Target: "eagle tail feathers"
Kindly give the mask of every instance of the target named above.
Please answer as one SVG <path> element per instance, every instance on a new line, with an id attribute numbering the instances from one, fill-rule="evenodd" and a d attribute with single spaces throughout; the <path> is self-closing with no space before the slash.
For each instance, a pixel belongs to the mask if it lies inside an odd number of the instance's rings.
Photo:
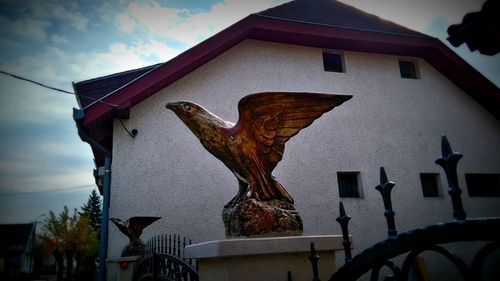
<path id="1" fill-rule="evenodd" d="M 294 204 L 294 201 L 290 194 L 288 192 L 279 181 L 274 178 L 273 179 L 274 186 L 278 192 L 277 193 L 281 195 L 283 199 L 284 199 L 291 204 Z"/>

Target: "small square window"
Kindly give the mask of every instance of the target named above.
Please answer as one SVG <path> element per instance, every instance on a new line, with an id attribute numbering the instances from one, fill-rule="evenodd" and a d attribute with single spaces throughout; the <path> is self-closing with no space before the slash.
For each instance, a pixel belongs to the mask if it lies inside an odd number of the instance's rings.
<path id="1" fill-rule="evenodd" d="M 402 78 L 413 79 L 417 79 L 417 70 L 414 62 L 412 61 L 399 60 L 399 64 L 400 72 Z"/>
<path id="2" fill-rule="evenodd" d="M 484 196 L 485 197 L 500 197 L 500 174 L 465 174 L 465 177 L 469 196 L 474 197 Z"/>
<path id="3" fill-rule="evenodd" d="M 361 197 L 360 195 L 359 172 L 337 172 L 338 185 L 339 191 L 339 197 L 342 198 L 357 198 Z"/>
<path id="4" fill-rule="evenodd" d="M 420 173 L 420 177 L 423 194 L 424 197 L 439 197 L 439 174 L 435 173 Z"/>
<path id="5" fill-rule="evenodd" d="M 335 53 L 323 52 L 323 60 L 324 70 L 330 72 L 340 72 L 340 73 L 344 72 L 344 68 L 342 55 L 337 53 Z"/>

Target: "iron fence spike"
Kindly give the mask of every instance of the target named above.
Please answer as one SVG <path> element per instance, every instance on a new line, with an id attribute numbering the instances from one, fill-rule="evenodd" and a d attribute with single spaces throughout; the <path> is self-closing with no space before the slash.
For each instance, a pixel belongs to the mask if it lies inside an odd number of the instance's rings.
<path id="1" fill-rule="evenodd" d="M 392 189 L 395 185 L 395 182 L 389 181 L 386 173 L 384 168 L 380 166 L 380 184 L 374 188 L 379 191 L 382 197 L 383 202 L 385 211 L 384 212 L 384 216 L 386 217 L 388 238 L 393 238 L 397 236 L 397 232 L 395 224 L 395 218 L 394 220 L 395 213 L 392 208 L 391 193 Z"/>
<path id="2" fill-rule="evenodd" d="M 350 246 L 351 244 L 350 239 L 349 241 L 348 225 L 350 218 L 346 213 L 342 202 L 340 200 L 339 205 L 339 217 L 336 218 L 336 221 L 340 224 L 342 232 L 343 239 L 342 244 L 344 249 L 345 263 L 349 262 L 352 258 Z"/>
<path id="3" fill-rule="evenodd" d="M 311 242 L 310 246 L 311 250 L 311 255 L 309 258 L 310 261 L 312 265 L 313 271 L 313 281 L 320 281 L 318 271 L 318 263 L 319 257 L 316 253 L 314 242 Z"/>
<path id="4" fill-rule="evenodd" d="M 344 207 L 342 201 L 340 201 L 339 204 L 339 210 L 340 216 L 341 218 L 346 216 L 345 208 Z"/>
<path id="5" fill-rule="evenodd" d="M 441 141 L 442 152 L 442 156 L 435 161 L 436 164 L 440 165 L 443 169 L 446 175 L 448 183 L 448 193 L 452 199 L 453 213 L 455 219 L 460 220 L 466 220 L 466 215 L 465 211 L 463 207 L 461 196 L 462 190 L 459 188 L 457 172 L 457 168 L 458 162 L 463 156 L 462 154 L 454 152 L 453 151 L 449 142 L 447 138 L 443 134 Z"/>
<path id="6" fill-rule="evenodd" d="M 386 185 L 384 184 L 388 183 L 388 178 L 386 173 L 384 167 L 380 167 L 380 181 L 381 185 Z"/>
<path id="7" fill-rule="evenodd" d="M 444 135 L 442 135 L 442 139 L 441 143 L 442 153 L 443 157 L 447 157 L 448 155 L 452 154 L 452 150 L 449 142 L 446 136 Z"/>

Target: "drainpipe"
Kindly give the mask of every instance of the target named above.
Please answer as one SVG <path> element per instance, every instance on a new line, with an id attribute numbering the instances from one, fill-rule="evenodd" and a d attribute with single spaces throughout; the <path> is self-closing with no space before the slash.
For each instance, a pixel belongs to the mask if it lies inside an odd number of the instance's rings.
<path id="1" fill-rule="evenodd" d="M 106 264 L 108 244 L 108 233 L 109 211 L 110 190 L 111 174 L 111 155 L 109 151 L 86 134 L 82 125 L 85 114 L 84 110 L 73 108 L 73 118 L 76 124 L 78 130 L 78 134 L 83 142 L 87 142 L 90 146 L 95 148 L 101 152 L 104 156 L 104 164 L 103 187 L 103 206 L 100 237 L 99 260 L 99 264 L 98 281 L 105 281 L 106 277 Z"/>

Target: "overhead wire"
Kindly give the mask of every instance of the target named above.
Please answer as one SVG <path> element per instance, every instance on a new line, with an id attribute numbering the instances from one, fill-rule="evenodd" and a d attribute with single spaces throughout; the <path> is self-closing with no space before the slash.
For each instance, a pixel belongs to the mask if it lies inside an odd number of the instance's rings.
<path id="1" fill-rule="evenodd" d="M 13 74 L 2 70 L 0 70 L 0 74 L 1 73 L 5 75 L 10 76 L 14 78 L 32 83 L 33 83 L 42 87 L 56 91 L 68 94 L 70 94 L 75 95 L 73 94 L 75 93 L 64 90 L 50 86 L 44 84 L 30 79 Z"/>
<path id="2" fill-rule="evenodd" d="M 0 73 L 11 77 L 17 79 L 27 82 L 35 84 L 44 88 L 63 93 L 67 94 L 76 95 L 76 93 L 75 93 L 61 89 L 38 82 L 34 80 L 17 75 L 0 69 Z M 96 102 L 102 103 L 111 107 L 119 107 L 119 105 L 114 104 L 103 101 L 102 100 L 87 96 L 78 94 L 78 97 L 88 99 L 93 101 Z"/>
<path id="3" fill-rule="evenodd" d="M 57 188 L 44 190 L 23 192 L 4 193 L 0 193 L 0 197 L 11 196 L 25 195 L 32 194 L 50 192 L 61 192 L 66 191 L 77 190 L 92 187 L 92 185 L 86 185 L 82 186 L 77 186 L 65 188 Z M 35 84 L 44 88 L 66 94 L 76 95 L 75 93 L 44 84 L 40 82 L 20 76 L 0 69 L 0 74 L 3 74 L 19 80 Z M 78 97 L 89 99 L 93 101 L 105 104 L 112 107 L 120 107 L 117 105 L 105 102 L 99 99 L 94 98 L 79 94 Z"/>

